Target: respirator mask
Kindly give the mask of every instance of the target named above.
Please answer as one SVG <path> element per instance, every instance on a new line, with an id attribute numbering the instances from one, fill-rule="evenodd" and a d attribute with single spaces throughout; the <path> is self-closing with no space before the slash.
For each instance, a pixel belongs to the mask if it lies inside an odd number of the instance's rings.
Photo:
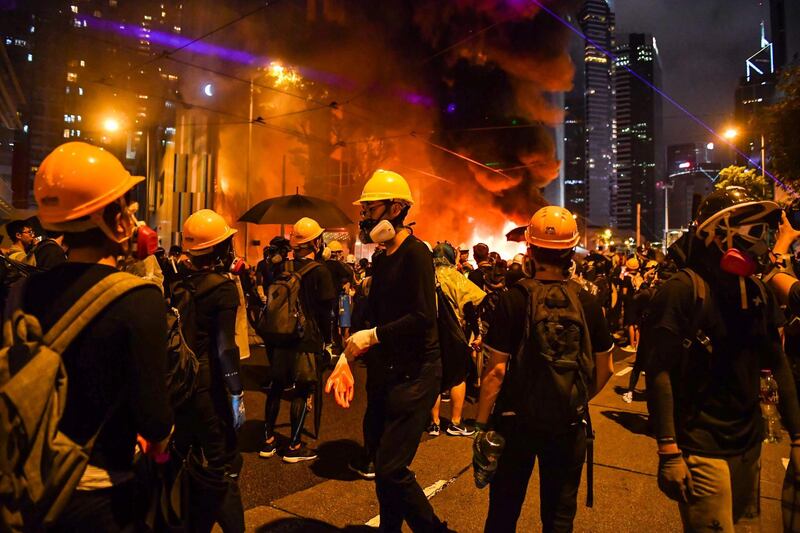
<path id="1" fill-rule="evenodd" d="M 760 222 L 736 227 L 723 226 L 717 230 L 722 231 L 726 246 L 721 247 L 723 253 L 720 259 L 720 267 L 724 272 L 741 277 L 748 277 L 757 273 L 759 266 L 759 260 L 767 254 L 769 250 L 766 240 L 769 228 L 769 224 L 765 222 Z"/>
<path id="2" fill-rule="evenodd" d="M 104 221 L 102 225 L 98 224 L 107 236 L 124 247 L 124 243 L 127 243 L 127 253 L 131 256 L 138 260 L 143 260 L 154 254 L 159 245 L 157 232 L 151 228 L 143 221 L 139 221 L 135 214 L 139 207 L 137 201 L 128 205 L 124 198 L 120 198 L 119 202 L 121 217 L 120 223 L 126 230 L 127 237 L 120 238 L 109 235 L 108 227 Z"/>
<path id="3" fill-rule="evenodd" d="M 366 207 L 361 211 L 362 219 L 359 223 L 360 235 L 360 239 L 362 243 L 384 243 L 393 239 L 396 235 L 397 227 L 401 225 L 410 206 L 404 206 L 400 214 L 393 219 L 371 219 L 372 209 L 378 206 L 374 206 L 370 207 Z M 384 211 L 382 216 L 386 215 L 394 202 L 384 202 Z"/>

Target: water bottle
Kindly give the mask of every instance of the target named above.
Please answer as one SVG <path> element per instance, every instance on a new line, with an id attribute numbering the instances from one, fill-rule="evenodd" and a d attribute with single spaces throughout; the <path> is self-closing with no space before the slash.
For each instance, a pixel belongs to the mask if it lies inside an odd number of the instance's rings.
<path id="1" fill-rule="evenodd" d="M 779 399 L 778 386 L 770 370 L 762 370 L 760 381 L 760 399 L 762 414 L 765 426 L 765 437 L 764 442 L 776 443 L 780 441 L 781 437 L 781 431 L 780 416 L 777 409 Z"/>
<path id="2" fill-rule="evenodd" d="M 497 462 L 505 446 L 505 441 L 501 434 L 494 431 L 489 431 L 478 436 L 474 442 L 475 454 L 474 474 L 475 484 L 477 488 L 484 488 L 491 480 L 497 468 Z"/>

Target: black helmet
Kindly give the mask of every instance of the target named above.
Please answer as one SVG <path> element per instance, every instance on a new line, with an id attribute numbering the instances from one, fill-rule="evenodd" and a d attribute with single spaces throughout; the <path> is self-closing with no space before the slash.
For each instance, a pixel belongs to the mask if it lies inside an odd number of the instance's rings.
<path id="1" fill-rule="evenodd" d="M 773 201 L 754 199 L 744 187 L 730 186 L 721 189 L 717 189 L 706 197 L 699 206 L 695 221 L 698 234 L 705 236 L 710 236 L 715 232 L 718 225 L 723 219 L 728 218 L 728 226 L 733 227 L 756 222 L 766 222 L 772 226 L 777 227 L 780 214 L 779 206 Z"/>

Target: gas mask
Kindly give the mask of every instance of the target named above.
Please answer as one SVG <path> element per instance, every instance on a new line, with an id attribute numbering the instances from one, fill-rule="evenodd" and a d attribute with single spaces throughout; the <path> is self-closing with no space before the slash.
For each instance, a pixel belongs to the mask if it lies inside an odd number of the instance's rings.
<path id="1" fill-rule="evenodd" d="M 404 205 L 399 215 L 392 219 L 381 219 L 377 220 L 370 218 L 364 218 L 359 222 L 360 234 L 360 240 L 364 243 L 384 243 L 393 239 L 396 235 L 397 227 L 401 225 L 410 207 L 409 205 Z M 382 216 L 386 216 L 394 202 L 387 202 Z M 361 215 L 364 216 L 364 210 Z"/>
<path id="2" fill-rule="evenodd" d="M 725 246 L 721 248 L 723 252 L 720 262 L 720 267 L 724 272 L 741 277 L 748 277 L 757 273 L 759 265 L 759 260 L 767 254 L 769 249 L 765 240 L 769 226 L 766 222 L 762 222 L 734 227 L 727 226 L 728 219 L 725 219 L 726 224 L 717 230 L 724 232 Z"/>
<path id="3" fill-rule="evenodd" d="M 360 238 L 363 243 L 384 243 L 394 238 L 396 234 L 395 226 L 388 220 L 382 220 L 378 221 L 370 219 L 366 219 L 359 222 L 360 232 Z"/>
<path id="4" fill-rule="evenodd" d="M 121 237 L 112 230 L 104 218 L 103 212 L 93 213 L 90 217 L 94 224 L 102 230 L 108 238 L 120 245 L 124 253 L 137 259 L 142 260 L 153 254 L 158 247 L 158 236 L 156 231 L 151 228 L 144 222 L 137 219 L 135 214 L 138 209 L 138 203 L 134 202 L 128 205 L 124 197 L 117 200 L 120 210 L 120 217 L 119 224 L 124 228 L 124 235 Z"/>

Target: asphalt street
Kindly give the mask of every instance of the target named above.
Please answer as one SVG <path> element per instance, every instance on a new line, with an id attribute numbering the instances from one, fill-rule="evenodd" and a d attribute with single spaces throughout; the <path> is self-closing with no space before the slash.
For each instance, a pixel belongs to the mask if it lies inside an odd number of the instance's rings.
<path id="1" fill-rule="evenodd" d="M 349 410 L 340 409 L 329 397 L 324 397 L 320 437 L 316 440 L 308 433 L 305 442 L 320 453 L 317 461 L 300 464 L 284 464 L 277 456 L 267 459 L 258 458 L 258 452 L 263 440 L 263 413 L 265 394 L 259 387 L 267 378 L 266 359 L 262 350 L 255 350 L 252 358 L 245 363 L 247 421 L 241 433 L 244 461 L 241 482 L 248 531 L 285 532 L 373 531 L 372 526 L 377 526 L 379 512 L 372 482 L 361 480 L 347 468 L 347 462 L 360 451 L 362 417 L 365 407 L 364 368 L 355 367 L 356 397 Z M 622 386 L 627 386 L 632 357 L 619 349 L 615 355 L 615 376 L 591 404 L 591 414 L 596 433 L 595 456 L 594 507 L 585 507 L 586 481 L 583 477 L 574 529 L 583 532 L 672 532 L 681 530 L 677 506 L 660 493 L 656 485 L 656 466 L 655 443 L 649 432 L 644 393 L 636 392 L 633 404 L 623 403 L 620 394 Z M 471 466 L 471 439 L 443 434 L 437 438 L 422 435 L 420 447 L 412 467 L 440 517 L 448 522 L 449 527 L 460 532 L 482 532 L 488 503 L 488 491 L 474 488 Z M 765 444 L 762 457 L 761 522 L 743 527 L 741 531 L 780 532 L 780 493 L 784 472 L 783 459 L 788 457 L 789 448 L 785 436 L 780 444 Z M 518 531 L 540 531 L 537 474 L 533 473 Z M 287 440 L 289 435 L 288 401 L 282 404 L 278 432 Z M 465 419 L 474 417 L 475 405 L 467 405 Z M 442 416 L 445 420 L 449 413 L 448 404 L 443 404 Z M 310 415 L 305 425 L 310 433 L 314 429 Z M 644 390 L 643 377 L 638 386 Z"/>

